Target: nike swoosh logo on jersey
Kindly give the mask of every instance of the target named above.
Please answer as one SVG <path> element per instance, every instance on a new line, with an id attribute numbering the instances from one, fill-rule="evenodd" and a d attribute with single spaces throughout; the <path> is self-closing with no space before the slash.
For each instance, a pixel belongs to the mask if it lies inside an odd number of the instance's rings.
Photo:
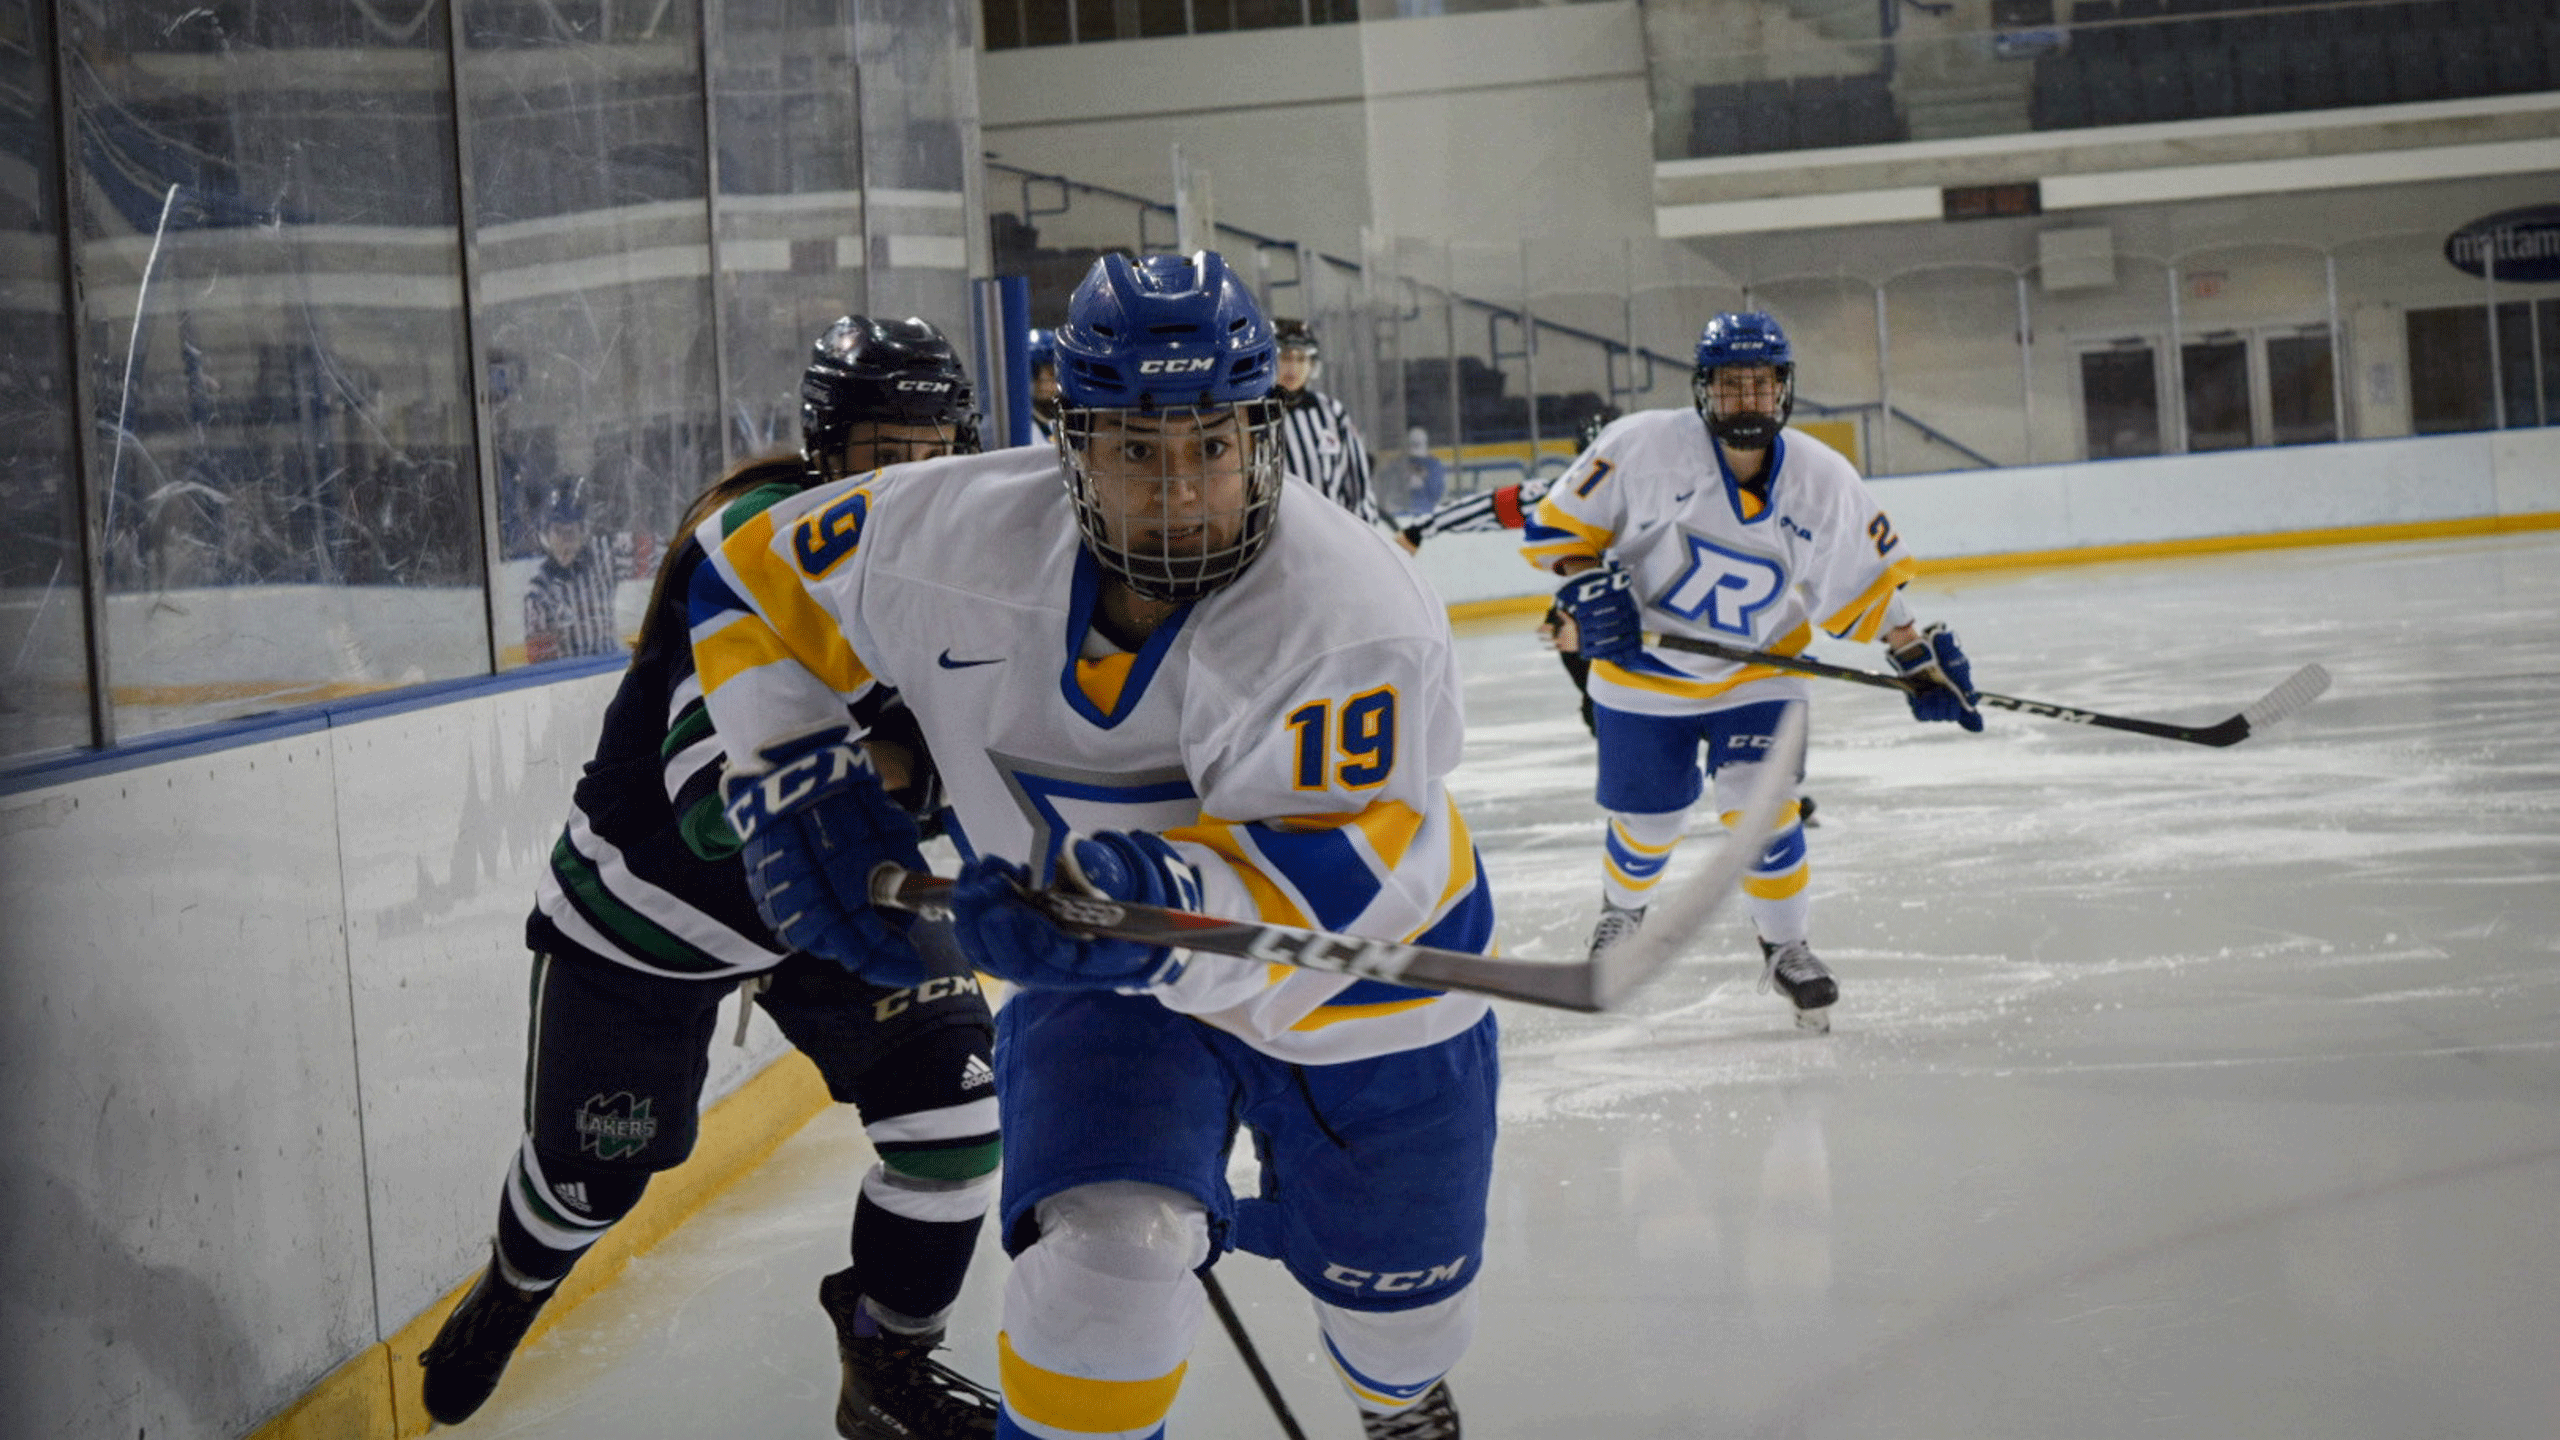
<path id="1" fill-rule="evenodd" d="M 955 660 L 947 648 L 938 656 L 938 663 L 941 668 L 954 670 L 997 663 L 1001 663 L 1005 657 L 996 657 L 985 659 Z"/>
<path id="2" fill-rule="evenodd" d="M 1675 503 L 1684 502 L 1696 493 L 1694 486 L 1692 489 L 1678 493 L 1673 498 Z"/>

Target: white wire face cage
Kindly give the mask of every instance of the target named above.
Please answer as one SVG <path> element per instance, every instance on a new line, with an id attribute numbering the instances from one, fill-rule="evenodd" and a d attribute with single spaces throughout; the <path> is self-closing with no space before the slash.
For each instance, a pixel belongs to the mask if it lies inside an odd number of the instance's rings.
<path id="1" fill-rule="evenodd" d="M 1145 409 L 1066 406 L 1055 437 L 1084 543 L 1100 565 L 1146 599 L 1170 602 L 1196 601 L 1235 580 L 1261 552 L 1271 536 L 1282 482 L 1278 407 L 1260 400 Z"/>

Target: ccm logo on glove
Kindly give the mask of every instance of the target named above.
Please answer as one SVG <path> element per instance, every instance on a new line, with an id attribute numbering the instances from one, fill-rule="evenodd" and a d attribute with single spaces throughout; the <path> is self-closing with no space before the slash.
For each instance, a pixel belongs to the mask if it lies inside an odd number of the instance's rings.
<path id="1" fill-rule="evenodd" d="M 741 840 L 752 837 L 771 817 L 793 810 L 818 792 L 831 788 L 858 773 L 869 773 L 868 762 L 854 745 L 838 742 L 794 758 L 739 786 L 727 801 L 726 818 Z"/>

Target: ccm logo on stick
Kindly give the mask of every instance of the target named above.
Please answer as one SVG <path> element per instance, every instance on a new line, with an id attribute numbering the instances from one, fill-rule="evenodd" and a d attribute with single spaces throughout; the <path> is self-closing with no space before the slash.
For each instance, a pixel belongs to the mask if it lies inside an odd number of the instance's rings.
<path id="1" fill-rule="evenodd" d="M 1139 374 L 1184 374 L 1201 372 L 1213 369 L 1217 363 L 1215 357 L 1152 360 L 1142 361 L 1138 367 Z"/>

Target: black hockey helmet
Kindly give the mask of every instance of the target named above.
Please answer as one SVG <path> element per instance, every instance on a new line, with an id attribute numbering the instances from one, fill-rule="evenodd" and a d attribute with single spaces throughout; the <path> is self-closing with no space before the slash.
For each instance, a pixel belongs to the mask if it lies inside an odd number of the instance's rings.
<path id="1" fill-rule="evenodd" d="M 949 341 L 936 327 L 923 319 L 883 320 L 851 315 L 838 319 L 816 342 L 801 384 L 802 452 L 812 470 L 831 480 L 851 429 L 862 423 L 938 426 L 949 442 L 949 453 L 976 453 L 980 446 L 973 385 Z"/>

